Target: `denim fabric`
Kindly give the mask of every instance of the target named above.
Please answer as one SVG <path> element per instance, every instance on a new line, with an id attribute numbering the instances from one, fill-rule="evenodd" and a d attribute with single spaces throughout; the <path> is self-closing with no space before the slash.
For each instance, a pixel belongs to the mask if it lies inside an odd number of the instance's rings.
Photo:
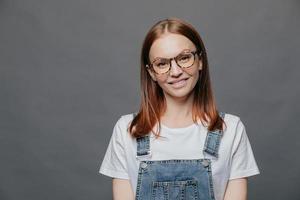
<path id="1" fill-rule="evenodd" d="M 150 146 L 149 135 L 148 135 L 144 137 L 137 138 L 137 156 L 141 156 L 146 155 L 150 153 Z"/>
<path id="2" fill-rule="evenodd" d="M 214 130 L 216 131 L 209 131 L 207 135 L 205 143 L 205 147 L 203 151 L 212 155 L 216 157 L 217 159 L 218 155 L 218 151 L 220 142 L 223 132 L 224 131 L 218 130 Z M 224 120 L 225 113 L 221 112 L 219 114 Z"/>
<path id="3" fill-rule="evenodd" d="M 180 159 L 164 160 L 146 160 L 152 156 L 151 155 L 149 135 L 144 136 L 136 139 L 137 143 L 137 159 L 141 160 L 139 166 L 135 200 L 140 200 L 211 200 L 215 200 L 212 178 L 211 164 L 211 160 L 206 158 L 198 159 L 186 159 L 178 160 Z M 223 133 L 220 129 L 216 131 L 208 131 L 203 151 L 217 158 L 220 141 Z M 224 113 L 220 111 L 220 116 L 224 118 Z"/>

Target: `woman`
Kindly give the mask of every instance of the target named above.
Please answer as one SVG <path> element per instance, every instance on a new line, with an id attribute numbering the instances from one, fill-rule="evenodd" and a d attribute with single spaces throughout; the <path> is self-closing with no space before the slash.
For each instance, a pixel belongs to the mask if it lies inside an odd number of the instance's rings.
<path id="1" fill-rule="evenodd" d="M 136 113 L 132 113 L 121 116 L 115 125 L 112 136 L 101 166 L 99 172 L 112 178 L 113 196 L 115 200 L 139 199 L 143 200 L 158 199 L 170 199 L 243 200 L 247 199 L 247 177 L 255 175 L 260 173 L 258 168 L 243 124 L 239 117 L 235 115 L 218 111 L 213 96 L 210 80 L 207 55 L 201 38 L 195 29 L 188 23 L 177 18 L 169 18 L 158 22 L 151 28 L 146 36 L 142 47 L 141 58 L 141 86 L 142 92 L 140 110 Z"/>

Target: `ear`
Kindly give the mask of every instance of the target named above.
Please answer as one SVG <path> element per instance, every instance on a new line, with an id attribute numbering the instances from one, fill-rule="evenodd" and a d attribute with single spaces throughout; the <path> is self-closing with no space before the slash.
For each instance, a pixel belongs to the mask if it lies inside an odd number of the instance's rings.
<path id="1" fill-rule="evenodd" d="M 199 70 L 203 70 L 202 69 L 203 64 L 202 59 L 199 59 Z"/>
<path id="2" fill-rule="evenodd" d="M 153 81 L 157 81 L 156 78 L 156 77 L 154 73 L 147 64 L 146 67 L 146 68 L 148 72 L 153 80 Z"/>

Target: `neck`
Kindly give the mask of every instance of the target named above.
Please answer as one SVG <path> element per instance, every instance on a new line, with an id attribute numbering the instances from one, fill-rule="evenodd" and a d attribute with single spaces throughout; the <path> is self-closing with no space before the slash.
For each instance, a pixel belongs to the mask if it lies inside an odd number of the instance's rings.
<path id="1" fill-rule="evenodd" d="M 162 117 L 162 119 L 169 119 L 166 121 L 181 121 L 192 120 L 192 110 L 194 93 L 192 91 L 190 94 L 184 97 L 176 98 L 168 96 L 170 95 L 165 94 L 166 99 L 166 103 L 167 107 L 166 106 L 166 111 Z"/>

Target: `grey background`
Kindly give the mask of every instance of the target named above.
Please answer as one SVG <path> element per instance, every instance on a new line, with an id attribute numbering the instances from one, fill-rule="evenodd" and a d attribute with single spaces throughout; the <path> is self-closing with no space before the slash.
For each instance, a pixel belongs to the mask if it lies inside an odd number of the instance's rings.
<path id="1" fill-rule="evenodd" d="M 249 179 L 249 199 L 264 200 L 299 199 L 300 172 L 299 149 L 300 145 L 299 110 L 299 70 L 300 41 L 299 37 L 300 0 L 263 0 L 241 1 L 236 0 L 219 1 L 213 0 L 191 1 L 133 1 L 63 0 L 42 1 L 34 0 L 0 0 L 0 148 L 0 200 L 35 199 L 89 199 L 111 199 L 111 183 L 110 178 L 97 174 L 110 138 L 114 124 L 120 116 L 137 110 L 139 102 L 139 59 L 142 42 L 147 31 L 156 21 L 171 16 L 179 17 L 193 24 L 202 36 L 207 49 L 214 92 L 219 109 L 239 116 L 245 125 L 261 174 Z"/>

